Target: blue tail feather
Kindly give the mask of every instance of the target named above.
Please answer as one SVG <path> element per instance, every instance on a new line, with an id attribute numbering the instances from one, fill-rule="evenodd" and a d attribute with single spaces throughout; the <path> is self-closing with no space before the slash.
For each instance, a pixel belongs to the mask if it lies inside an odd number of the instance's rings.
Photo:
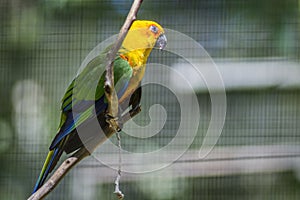
<path id="1" fill-rule="evenodd" d="M 56 163 L 60 157 L 63 151 L 62 146 L 63 148 L 64 143 L 67 138 L 64 140 L 63 140 L 59 146 L 53 150 L 49 152 L 44 164 L 44 165 L 39 176 L 34 188 L 33 193 L 35 193 L 44 183 L 47 178 L 48 175 L 52 170 L 55 167 Z"/>

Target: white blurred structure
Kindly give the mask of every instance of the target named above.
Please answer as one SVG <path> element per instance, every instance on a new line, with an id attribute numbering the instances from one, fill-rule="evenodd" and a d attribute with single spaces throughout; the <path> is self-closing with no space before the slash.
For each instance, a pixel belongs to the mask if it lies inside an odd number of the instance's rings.
<path id="1" fill-rule="evenodd" d="M 266 173 L 294 171 L 299 179 L 300 155 L 300 145 L 264 145 L 262 146 L 248 146 L 226 147 L 215 147 L 205 159 L 199 159 L 199 150 L 190 150 L 168 167 L 149 173 L 139 174 L 127 173 L 123 173 L 121 179 L 121 186 L 127 181 L 135 181 L 144 180 L 149 181 L 149 178 L 153 179 L 156 186 L 163 188 L 160 184 L 167 180 L 169 185 L 178 178 L 187 177 L 207 177 L 258 173 Z M 73 199 L 92 198 L 92 195 L 95 194 L 98 189 L 97 184 L 104 183 L 109 183 L 113 186 L 117 172 L 109 167 L 92 158 L 90 158 L 81 162 L 76 171 L 76 173 L 72 174 L 73 180 Z M 102 157 L 118 157 L 118 154 L 106 154 Z M 131 161 L 123 160 L 123 165 L 131 165 Z M 82 193 L 80 187 L 88 188 L 87 193 Z M 146 163 L 140 163 L 140 168 Z M 116 162 L 114 166 L 119 165 Z"/>
<path id="2" fill-rule="evenodd" d="M 214 60 L 216 66 L 224 83 L 226 91 L 231 90 L 254 89 L 274 88 L 285 89 L 300 88 L 300 65 L 299 63 L 280 58 L 268 58 L 259 60 L 251 59 L 218 59 Z M 200 75 L 191 64 L 178 62 L 172 66 L 175 70 L 185 77 L 191 84 L 195 91 L 202 92 L 208 91 L 207 87 L 204 80 L 210 77 L 201 77 L 201 74 L 208 74 L 213 63 L 207 62 L 200 63 L 201 68 L 199 69 L 201 73 Z M 170 76 L 170 83 L 174 85 L 179 89 L 183 91 L 189 90 L 189 87 L 177 81 L 176 75 L 171 73 Z M 223 89 L 216 87 L 214 88 L 209 88 L 213 91 Z"/>

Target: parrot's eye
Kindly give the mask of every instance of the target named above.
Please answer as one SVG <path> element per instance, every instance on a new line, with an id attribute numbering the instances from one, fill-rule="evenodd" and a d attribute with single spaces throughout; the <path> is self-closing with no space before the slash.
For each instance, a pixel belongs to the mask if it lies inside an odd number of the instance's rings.
<path id="1" fill-rule="evenodd" d="M 154 34 L 158 33 L 158 28 L 156 26 L 152 25 L 151 25 L 149 29 L 154 33 L 156 33 Z"/>

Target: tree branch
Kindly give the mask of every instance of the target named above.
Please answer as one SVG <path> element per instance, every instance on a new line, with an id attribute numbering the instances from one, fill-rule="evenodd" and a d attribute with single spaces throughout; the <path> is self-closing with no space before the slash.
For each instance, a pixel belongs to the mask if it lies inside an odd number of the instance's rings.
<path id="1" fill-rule="evenodd" d="M 114 86 L 113 63 L 113 62 L 119 49 L 120 49 L 121 45 L 127 34 L 131 25 L 136 18 L 136 15 L 139 9 L 142 2 L 142 0 L 134 0 L 134 1 L 126 19 L 121 29 L 120 30 L 117 40 L 110 51 L 108 52 L 107 57 L 106 73 L 105 80 L 105 95 L 108 101 L 107 120 L 107 121 L 111 126 L 113 128 L 117 131 L 121 131 L 119 126 L 117 117 L 118 115 L 118 99 Z"/>
<path id="2" fill-rule="evenodd" d="M 56 186 L 71 169 L 83 159 L 91 154 L 89 150 L 88 150 L 84 147 L 80 149 L 75 153 L 64 161 L 48 180 L 45 184 L 43 184 L 41 188 L 40 188 L 33 194 L 27 199 L 29 200 L 38 200 L 42 199 L 52 191 Z M 140 108 L 136 108 L 138 109 L 132 110 L 123 115 L 121 119 L 125 123 L 136 115 L 141 111 Z M 104 130 L 106 135 L 109 136 L 113 135 L 115 132 L 115 130 L 111 128 L 107 127 L 106 127 L 102 130 Z"/>
<path id="3" fill-rule="evenodd" d="M 108 107 L 107 116 L 110 118 L 102 119 L 100 120 L 106 120 L 109 127 L 104 127 L 103 129 L 107 137 L 109 137 L 115 133 L 115 132 L 120 130 L 117 115 L 118 117 L 118 98 L 114 86 L 113 62 L 120 47 L 123 41 L 127 34 L 132 23 L 136 19 L 136 15 L 140 7 L 142 0 L 134 0 L 134 1 L 126 19 L 120 31 L 117 39 L 115 43 L 112 48 L 107 55 L 107 60 L 105 82 L 105 94 L 108 101 Z M 29 197 L 28 200 L 39 200 L 43 198 L 50 193 L 67 173 L 70 170 L 83 159 L 91 154 L 84 146 L 66 160 L 65 160 L 42 187 Z M 125 123 L 140 112 L 140 108 L 130 111 L 123 115 L 121 119 L 122 123 Z"/>
<path id="4" fill-rule="evenodd" d="M 90 155 L 89 151 L 88 151 L 83 147 L 73 155 L 65 160 L 60 166 L 48 180 L 45 184 L 43 184 L 41 188 L 40 188 L 33 194 L 27 199 L 29 200 L 38 200 L 42 199 L 51 192 L 60 181 L 67 173 L 68 171 L 84 158 Z"/>

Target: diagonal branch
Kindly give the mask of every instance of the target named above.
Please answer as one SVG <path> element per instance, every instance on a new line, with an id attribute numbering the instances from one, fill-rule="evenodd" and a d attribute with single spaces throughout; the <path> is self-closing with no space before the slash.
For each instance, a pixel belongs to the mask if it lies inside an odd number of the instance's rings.
<path id="1" fill-rule="evenodd" d="M 134 1 L 126 19 L 119 33 L 117 40 L 110 51 L 108 52 L 107 57 L 106 73 L 105 80 L 105 95 L 108 101 L 108 107 L 107 114 L 108 118 L 107 121 L 110 125 L 113 128 L 117 131 L 121 131 L 119 126 L 117 117 L 118 115 L 118 98 L 115 90 L 114 87 L 113 62 L 119 49 L 120 49 L 121 45 L 127 34 L 132 23 L 136 18 L 136 15 L 141 5 L 142 1 L 143 0 L 134 0 Z"/>
<path id="2" fill-rule="evenodd" d="M 107 61 L 105 81 L 105 93 L 108 103 L 108 109 L 107 113 L 108 119 L 106 119 L 110 127 L 104 127 L 105 135 L 109 137 L 109 136 L 113 135 L 116 131 L 120 130 L 118 120 L 116 116 L 118 116 L 118 98 L 114 86 L 113 63 L 117 53 L 123 41 L 127 34 L 132 23 L 136 19 L 136 15 L 140 7 L 143 0 L 134 0 L 134 1 L 126 19 L 121 29 L 117 39 L 114 45 L 107 55 Z M 42 187 L 28 198 L 28 200 L 38 200 L 42 199 L 51 192 L 67 173 L 70 170 L 83 159 L 92 153 L 83 147 L 81 149 L 65 160 Z M 127 113 L 122 116 L 121 121 L 125 123 L 140 112 L 140 108 Z M 105 120 L 104 118 L 101 120 Z"/>
<path id="3" fill-rule="evenodd" d="M 84 147 L 80 149 L 75 153 L 64 161 L 60 166 L 47 181 L 44 185 L 27 199 L 28 200 L 38 200 L 42 199 L 52 191 L 56 186 L 71 169 L 83 159 L 91 154 L 91 152 Z M 125 123 L 136 115 L 141 111 L 138 107 L 137 109 L 130 111 L 123 115 L 121 120 Z M 107 127 L 104 127 L 105 135 L 109 136 L 115 133 L 115 130 Z"/>
<path id="4" fill-rule="evenodd" d="M 68 171 L 78 163 L 84 158 L 90 155 L 89 151 L 88 151 L 83 147 L 73 155 L 65 160 L 60 166 L 48 180 L 45 184 L 43 184 L 41 188 L 40 188 L 33 194 L 27 199 L 29 200 L 38 200 L 42 199 L 51 192 L 60 181 L 66 175 Z"/>

